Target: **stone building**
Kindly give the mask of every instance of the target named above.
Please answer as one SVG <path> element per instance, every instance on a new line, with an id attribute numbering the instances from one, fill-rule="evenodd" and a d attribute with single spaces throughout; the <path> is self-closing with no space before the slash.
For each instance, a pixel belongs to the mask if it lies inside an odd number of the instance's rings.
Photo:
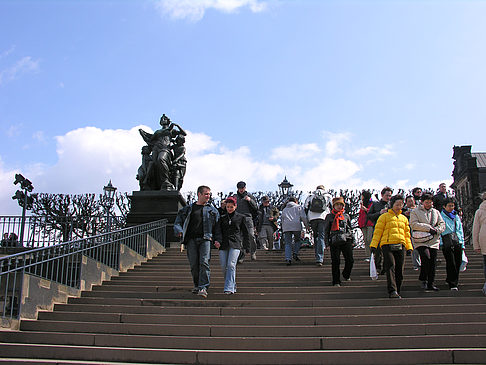
<path id="1" fill-rule="evenodd" d="M 475 212 L 481 203 L 480 194 L 486 191 L 486 152 L 471 153 L 472 146 L 467 145 L 465 146 L 453 146 L 453 152 L 454 166 L 453 175 L 453 183 L 450 187 L 455 191 L 455 195 L 459 205 L 463 210 L 463 218 L 466 240 L 470 237 L 470 230 L 472 226 L 472 222 Z"/>

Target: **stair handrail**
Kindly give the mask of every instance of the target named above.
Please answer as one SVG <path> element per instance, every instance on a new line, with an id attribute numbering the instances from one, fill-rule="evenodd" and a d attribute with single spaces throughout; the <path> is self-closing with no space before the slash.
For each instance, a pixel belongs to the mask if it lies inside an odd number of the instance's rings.
<path id="1" fill-rule="evenodd" d="M 82 256 L 86 256 L 115 270 L 120 270 L 120 246 L 123 244 L 143 257 L 147 257 L 147 236 L 149 235 L 165 247 L 167 219 L 162 219 L 156 221 L 80 239 L 25 251 L 0 258 L 0 316 L 13 318 L 19 315 L 20 300 L 22 293 L 22 281 L 24 274 L 28 274 L 52 281 L 74 288 L 79 289 L 81 285 L 80 280 L 80 267 L 82 260 Z"/>

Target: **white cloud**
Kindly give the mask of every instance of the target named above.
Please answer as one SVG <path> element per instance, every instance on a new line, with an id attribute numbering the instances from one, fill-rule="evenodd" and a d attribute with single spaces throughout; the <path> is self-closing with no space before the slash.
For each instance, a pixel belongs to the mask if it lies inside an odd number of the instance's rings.
<path id="1" fill-rule="evenodd" d="M 315 155 L 321 151 L 319 147 L 314 142 L 309 144 L 295 144 L 288 146 L 283 146 L 277 147 L 272 150 L 271 155 L 272 160 L 289 160 L 293 161 L 298 160 L 305 159 Z"/>
<path id="2" fill-rule="evenodd" d="M 11 81 L 19 77 L 20 75 L 33 72 L 37 72 L 39 69 L 39 60 L 33 60 L 30 56 L 26 56 L 19 60 L 12 66 L 4 70 L 0 71 L 0 85 L 5 82 Z"/>
<path id="3" fill-rule="evenodd" d="M 338 188 L 348 187 L 349 181 L 360 169 L 359 165 L 352 161 L 340 158 L 338 159 L 334 159 L 327 157 L 322 160 L 319 164 L 314 167 L 304 171 L 295 177 L 295 185 L 299 190 L 308 191 L 315 190 L 316 186 L 321 184 L 328 188 Z"/>
<path id="4" fill-rule="evenodd" d="M 388 184 L 395 188 L 403 188 L 408 189 L 416 185 L 424 187 L 437 187 L 441 181 L 420 181 L 412 186 L 413 182 L 400 176 L 399 181 L 382 181 L 361 164 L 360 156 L 353 157 L 353 151 L 362 148 L 354 143 L 352 135 L 345 133 L 325 133 L 324 150 L 313 143 L 274 147 L 272 159 L 264 160 L 257 158 L 248 146 L 238 146 L 233 149 L 203 133 L 193 133 L 187 130 L 186 144 L 188 165 L 182 192 L 193 191 L 200 185 L 209 185 L 214 192 L 234 192 L 236 182 L 243 180 L 247 182 L 249 191 L 265 190 L 275 190 L 285 174 L 296 190 L 311 191 L 321 184 L 334 189 L 360 189 L 364 188 L 379 189 Z M 129 130 L 86 127 L 77 129 L 55 138 L 58 160 L 53 166 L 47 166 L 41 163 L 35 163 L 19 168 L 6 168 L 0 157 L 0 214 L 19 214 L 19 209 L 15 202 L 10 199 L 16 189 L 12 183 L 15 173 L 20 172 L 34 183 L 35 192 L 68 193 L 102 193 L 102 188 L 111 179 L 113 184 L 122 192 L 130 192 L 138 189 L 138 183 L 135 177 L 141 161 L 141 148 L 145 143 L 138 132 L 139 128 L 152 132 L 148 126 L 137 126 Z M 41 141 L 44 134 L 37 132 L 34 137 Z M 366 147 L 373 153 L 380 150 Z"/>
<path id="5" fill-rule="evenodd" d="M 232 13 L 241 8 L 248 8 L 255 13 L 263 11 L 267 8 L 266 2 L 255 0 L 158 0 L 154 3 L 156 8 L 164 16 L 168 15 L 170 17 L 174 19 L 187 19 L 194 22 L 201 20 L 208 9 L 212 9 L 228 13 Z"/>
<path id="6" fill-rule="evenodd" d="M 12 125 L 7 128 L 5 132 L 8 137 L 11 138 L 20 135 L 20 133 L 22 128 L 22 124 L 17 124 L 19 125 Z"/>
<path id="7" fill-rule="evenodd" d="M 343 149 L 348 145 L 352 138 L 351 134 L 347 132 L 341 133 L 336 133 L 325 131 L 323 134 L 324 139 L 327 140 L 325 147 L 326 154 L 329 156 L 332 156 L 336 154 L 342 153 Z"/>
<path id="8" fill-rule="evenodd" d="M 46 138 L 44 132 L 42 131 L 37 131 L 33 133 L 32 138 L 36 141 L 41 143 L 45 143 L 46 142 Z"/>
<path id="9" fill-rule="evenodd" d="M 370 146 L 368 146 L 363 148 L 359 148 L 353 151 L 353 154 L 356 156 L 364 157 L 372 155 L 377 156 L 389 156 L 394 154 L 393 150 L 391 145 L 386 145 L 382 147 Z"/>
<path id="10" fill-rule="evenodd" d="M 4 58 L 8 56 L 13 52 L 14 52 L 15 48 L 14 44 L 13 46 L 11 46 L 8 50 L 4 51 L 1 53 L 0 54 L 0 59 Z"/>

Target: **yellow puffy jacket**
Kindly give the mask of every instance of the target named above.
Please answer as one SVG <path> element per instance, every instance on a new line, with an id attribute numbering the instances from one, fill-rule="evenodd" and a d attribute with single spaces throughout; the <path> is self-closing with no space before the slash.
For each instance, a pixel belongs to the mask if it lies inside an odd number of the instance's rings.
<path id="1" fill-rule="evenodd" d="M 388 244 L 395 244 L 402 243 L 408 251 L 414 249 L 411 243 L 409 223 L 407 218 L 400 212 L 398 215 L 390 208 L 387 213 L 382 214 L 379 218 L 375 226 L 373 237 L 370 246 L 375 248 L 379 245 L 382 246 Z"/>

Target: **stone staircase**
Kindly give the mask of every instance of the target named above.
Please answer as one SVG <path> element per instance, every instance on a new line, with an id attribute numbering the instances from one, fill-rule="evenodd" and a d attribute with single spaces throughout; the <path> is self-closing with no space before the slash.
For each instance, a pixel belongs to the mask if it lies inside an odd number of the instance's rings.
<path id="1" fill-rule="evenodd" d="M 230 296 L 222 294 L 223 281 L 216 250 L 213 251 L 211 286 L 207 300 L 190 293 L 192 282 L 186 255 L 174 248 L 165 253 L 83 294 L 80 298 L 70 298 L 67 304 L 56 304 L 53 312 L 40 312 L 37 320 L 22 320 L 19 331 L 0 331 L 0 363 L 37 364 L 114 364 L 119 363 L 192 364 L 417 364 L 486 363 L 486 297 L 480 292 L 483 283 L 482 258 L 468 250 L 469 263 L 467 271 L 461 274 L 459 292 L 450 292 L 445 284 L 445 264 L 442 260 L 437 269 L 437 283 L 442 291 L 431 293 L 419 290 L 418 273 L 412 270 L 408 257 L 402 291 L 403 299 L 388 299 L 386 291 L 386 280 L 382 276 L 375 282 L 369 278 L 363 250 L 355 249 L 355 264 L 351 280 L 340 287 L 331 287 L 330 261 L 328 251 L 323 268 L 314 266 L 313 249 L 301 249 L 301 262 L 286 266 L 281 251 L 258 251 L 258 261 L 246 261 L 237 268 L 238 293 Z"/>

